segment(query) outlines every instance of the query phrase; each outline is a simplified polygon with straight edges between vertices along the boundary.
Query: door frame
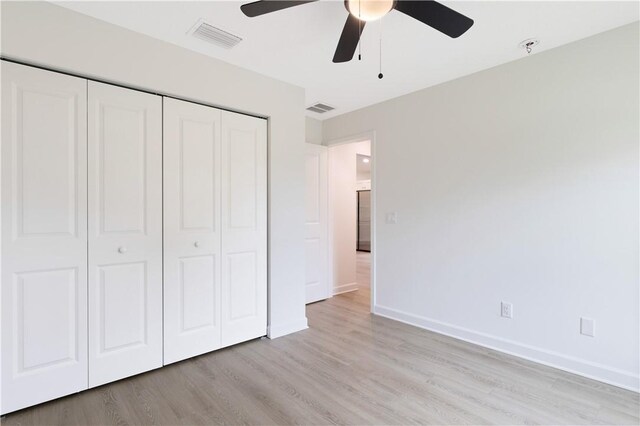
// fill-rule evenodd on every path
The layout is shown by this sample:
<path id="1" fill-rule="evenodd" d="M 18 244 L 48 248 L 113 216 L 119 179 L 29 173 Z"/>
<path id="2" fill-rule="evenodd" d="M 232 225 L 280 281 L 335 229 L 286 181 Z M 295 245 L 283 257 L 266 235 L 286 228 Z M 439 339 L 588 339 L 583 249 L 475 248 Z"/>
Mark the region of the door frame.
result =
<path id="1" fill-rule="evenodd" d="M 327 148 L 340 145 L 369 141 L 370 145 L 371 158 L 370 162 L 371 172 L 371 251 L 370 288 L 371 292 L 370 307 L 370 312 L 374 314 L 374 306 L 376 306 L 376 263 L 377 252 L 376 248 L 377 222 L 377 178 L 376 173 L 377 169 L 376 164 L 377 160 L 376 143 L 376 130 L 370 130 L 368 131 L 345 137 L 329 140 L 325 142 Z M 334 271 L 333 258 L 333 237 L 334 233 L 333 220 L 329 219 L 328 224 L 328 238 L 329 280 L 330 290 L 334 288 L 333 271 Z M 328 208 L 330 212 L 332 208 L 332 202 L 331 185 L 329 185 L 328 192 Z"/>

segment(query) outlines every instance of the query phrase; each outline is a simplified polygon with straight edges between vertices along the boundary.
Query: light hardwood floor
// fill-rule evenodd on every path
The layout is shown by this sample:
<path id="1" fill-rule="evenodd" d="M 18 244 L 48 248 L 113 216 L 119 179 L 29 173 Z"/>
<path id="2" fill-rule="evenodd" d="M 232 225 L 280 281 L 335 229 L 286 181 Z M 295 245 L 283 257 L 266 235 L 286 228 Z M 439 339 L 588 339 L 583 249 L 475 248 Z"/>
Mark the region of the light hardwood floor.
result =
<path id="1" fill-rule="evenodd" d="M 371 265 L 370 261 L 371 257 L 371 253 L 367 252 L 362 252 L 358 251 L 356 255 L 356 280 L 359 288 L 370 287 L 370 271 Z"/>
<path id="2" fill-rule="evenodd" d="M 307 306 L 310 329 L 274 340 L 265 339 L 252 341 L 5 416 L 2 425 L 35 424 L 58 425 L 239 424 L 528 424 L 639 424 L 639 395 L 634 393 L 369 314 L 369 291 L 365 288 Z"/>

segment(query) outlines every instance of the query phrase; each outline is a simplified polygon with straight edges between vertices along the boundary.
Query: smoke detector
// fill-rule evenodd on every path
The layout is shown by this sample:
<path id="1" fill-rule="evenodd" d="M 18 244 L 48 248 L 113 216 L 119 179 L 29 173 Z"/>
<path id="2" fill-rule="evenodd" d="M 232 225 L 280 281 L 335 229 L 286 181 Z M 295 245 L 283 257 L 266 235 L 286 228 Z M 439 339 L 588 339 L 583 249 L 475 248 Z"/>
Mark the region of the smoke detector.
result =
<path id="1" fill-rule="evenodd" d="M 535 38 L 529 38 L 519 43 L 519 47 L 526 50 L 527 54 L 531 54 L 532 53 L 533 47 L 537 46 L 539 43 L 539 39 Z"/>

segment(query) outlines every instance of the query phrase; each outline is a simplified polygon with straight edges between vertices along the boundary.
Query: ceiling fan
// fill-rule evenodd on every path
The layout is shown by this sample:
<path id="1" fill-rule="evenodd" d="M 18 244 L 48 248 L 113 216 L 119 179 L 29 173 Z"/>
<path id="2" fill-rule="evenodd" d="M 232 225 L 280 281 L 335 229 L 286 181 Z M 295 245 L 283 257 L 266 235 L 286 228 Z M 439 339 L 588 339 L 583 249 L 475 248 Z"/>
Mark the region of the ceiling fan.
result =
<path id="1" fill-rule="evenodd" d="M 344 0 L 344 5 L 349 13 L 340 37 L 333 59 L 334 63 L 348 62 L 352 59 L 366 23 L 380 19 L 394 9 L 414 18 L 452 38 L 457 38 L 468 30 L 474 24 L 473 20 L 433 0 Z M 260 0 L 241 5 L 241 10 L 247 17 L 254 17 L 292 7 L 314 2 L 319 0 Z"/>

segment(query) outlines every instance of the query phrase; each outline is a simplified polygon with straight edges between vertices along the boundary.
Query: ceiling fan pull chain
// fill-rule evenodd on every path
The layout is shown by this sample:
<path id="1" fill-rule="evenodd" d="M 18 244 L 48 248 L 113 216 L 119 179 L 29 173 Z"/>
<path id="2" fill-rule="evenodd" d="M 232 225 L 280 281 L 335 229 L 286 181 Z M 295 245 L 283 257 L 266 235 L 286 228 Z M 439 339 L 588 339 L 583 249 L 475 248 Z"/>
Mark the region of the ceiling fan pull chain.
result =
<path id="1" fill-rule="evenodd" d="M 359 33 L 358 40 L 358 59 L 360 62 L 361 58 L 361 22 L 362 21 L 358 20 L 358 29 Z"/>
<path id="2" fill-rule="evenodd" d="M 359 31 L 358 38 L 358 59 L 360 62 L 361 58 L 361 35 L 362 31 L 361 24 L 361 0 L 358 0 L 358 13 L 359 17 L 358 22 L 358 33 Z"/>
<path id="3" fill-rule="evenodd" d="M 380 19 L 380 27 L 379 46 L 379 71 L 378 78 L 381 79 L 383 78 L 382 67 L 382 19 Z"/>

